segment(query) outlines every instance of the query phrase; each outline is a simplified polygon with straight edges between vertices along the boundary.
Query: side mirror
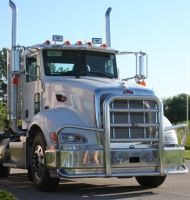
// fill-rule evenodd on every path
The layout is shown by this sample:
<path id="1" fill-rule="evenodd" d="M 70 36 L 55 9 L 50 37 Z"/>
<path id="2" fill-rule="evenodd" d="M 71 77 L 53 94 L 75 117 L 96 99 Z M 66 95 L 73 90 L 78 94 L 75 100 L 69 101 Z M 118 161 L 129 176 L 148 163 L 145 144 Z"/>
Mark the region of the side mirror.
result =
<path id="1" fill-rule="evenodd" d="M 148 58 L 147 54 L 140 51 L 139 54 L 141 55 L 137 55 L 137 56 L 139 60 L 138 68 L 137 77 L 138 80 L 142 80 L 143 78 L 143 80 L 147 78 L 148 76 Z"/>
<path id="2" fill-rule="evenodd" d="M 145 77 L 145 72 L 144 69 L 145 71 L 144 66 L 144 57 L 145 56 L 141 55 L 139 57 L 139 76 L 143 78 Z"/>

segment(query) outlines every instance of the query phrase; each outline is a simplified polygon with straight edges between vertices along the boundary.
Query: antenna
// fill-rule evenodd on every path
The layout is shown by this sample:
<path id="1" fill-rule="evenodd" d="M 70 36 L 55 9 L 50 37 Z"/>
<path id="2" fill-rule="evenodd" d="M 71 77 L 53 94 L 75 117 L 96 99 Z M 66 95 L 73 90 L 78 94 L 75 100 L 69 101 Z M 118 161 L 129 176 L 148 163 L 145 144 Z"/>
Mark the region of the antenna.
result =
<path id="1" fill-rule="evenodd" d="M 86 5 L 85 8 L 85 13 L 84 11 L 85 17 L 85 45 L 86 43 Z"/>

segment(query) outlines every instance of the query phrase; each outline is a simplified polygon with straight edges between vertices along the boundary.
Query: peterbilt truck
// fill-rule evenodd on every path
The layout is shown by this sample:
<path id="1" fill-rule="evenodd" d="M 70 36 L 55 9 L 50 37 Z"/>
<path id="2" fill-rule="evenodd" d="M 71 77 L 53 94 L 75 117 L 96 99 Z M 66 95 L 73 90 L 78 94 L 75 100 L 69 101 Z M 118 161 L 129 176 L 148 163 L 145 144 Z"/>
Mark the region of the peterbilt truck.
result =
<path id="1" fill-rule="evenodd" d="M 91 42 L 84 43 L 80 40 L 72 45 L 68 40 L 64 41 L 63 36 L 54 35 L 51 43 L 48 39 L 43 43 L 27 47 L 16 45 L 16 5 L 10 0 L 9 4 L 12 9 L 12 47 L 7 52 L 7 102 L 8 118 L 11 122 L 11 129 L 0 131 L 0 177 L 8 177 L 11 168 L 28 169 L 28 179 L 33 182 L 38 191 L 53 191 L 57 188 L 60 178 L 77 178 L 90 177 L 109 178 L 113 177 L 122 178 L 128 178 L 135 177 L 138 183 L 144 187 L 159 187 L 165 180 L 168 174 L 186 174 L 188 170 L 185 164 L 184 147 L 188 134 L 188 127 L 183 124 L 173 126 L 164 115 L 162 101 L 156 96 L 154 92 L 146 87 L 144 82 L 147 77 L 148 57 L 145 52 L 121 52 L 111 48 L 110 25 L 110 19 L 111 7 L 106 12 L 105 18 L 106 24 L 106 44 L 102 43 L 102 38 L 93 38 Z M 133 54 L 136 61 L 136 73 L 134 77 L 130 77 L 120 80 L 116 57 Z M 184 135 L 182 141 L 178 141 L 176 129 L 184 129 Z M 23 122 L 20 127 L 17 122 Z M 134 78 L 134 82 L 128 81 Z"/>

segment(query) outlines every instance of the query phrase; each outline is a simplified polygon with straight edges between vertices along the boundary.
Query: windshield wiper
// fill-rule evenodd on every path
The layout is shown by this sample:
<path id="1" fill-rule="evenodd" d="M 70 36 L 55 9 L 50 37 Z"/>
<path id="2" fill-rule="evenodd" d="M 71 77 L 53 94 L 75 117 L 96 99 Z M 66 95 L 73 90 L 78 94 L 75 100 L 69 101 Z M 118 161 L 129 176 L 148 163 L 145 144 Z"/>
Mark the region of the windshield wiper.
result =
<path id="1" fill-rule="evenodd" d="M 99 72 L 90 71 L 89 70 L 88 75 L 89 73 L 102 76 L 107 77 L 111 79 L 112 79 L 114 78 L 109 75 Z"/>
<path id="2" fill-rule="evenodd" d="M 72 75 L 76 77 L 76 78 L 80 78 L 78 74 L 77 76 L 77 74 L 70 71 L 66 71 L 68 72 L 62 72 L 60 73 L 66 75 L 64 76 L 68 76 Z"/>

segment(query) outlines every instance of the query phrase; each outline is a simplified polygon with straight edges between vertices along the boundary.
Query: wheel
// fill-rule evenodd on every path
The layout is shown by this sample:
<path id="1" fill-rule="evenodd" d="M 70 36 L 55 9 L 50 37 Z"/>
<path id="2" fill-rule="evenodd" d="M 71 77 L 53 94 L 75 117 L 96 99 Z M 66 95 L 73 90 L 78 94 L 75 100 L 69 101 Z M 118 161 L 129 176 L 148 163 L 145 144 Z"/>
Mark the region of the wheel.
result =
<path id="1" fill-rule="evenodd" d="M 4 166 L 0 164 L 0 178 L 5 178 L 9 176 L 10 172 L 10 168 L 8 167 L 4 167 Z"/>
<path id="2" fill-rule="evenodd" d="M 166 177 L 167 176 L 144 176 L 140 177 L 135 177 L 137 181 L 141 186 L 146 187 L 157 187 L 161 185 L 165 181 Z"/>
<path id="3" fill-rule="evenodd" d="M 42 133 L 38 133 L 35 138 L 33 143 L 32 150 L 32 168 L 31 166 L 32 178 L 36 189 L 42 192 L 48 192 L 56 190 L 57 187 L 59 183 L 60 178 L 51 178 L 50 175 L 49 171 L 46 166 L 45 154 L 46 142 Z"/>

